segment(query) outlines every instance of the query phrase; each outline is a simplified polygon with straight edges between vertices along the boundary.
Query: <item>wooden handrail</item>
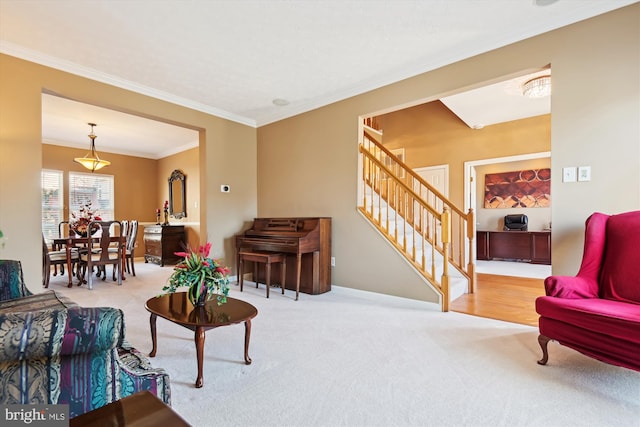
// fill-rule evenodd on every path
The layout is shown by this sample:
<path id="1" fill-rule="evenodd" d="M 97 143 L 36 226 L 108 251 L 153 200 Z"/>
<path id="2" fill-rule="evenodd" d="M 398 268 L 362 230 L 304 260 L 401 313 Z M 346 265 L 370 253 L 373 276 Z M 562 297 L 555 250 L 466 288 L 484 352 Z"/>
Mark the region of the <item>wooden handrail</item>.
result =
<path id="1" fill-rule="evenodd" d="M 370 159 L 381 169 L 388 175 L 399 185 L 405 189 L 405 191 L 412 195 L 422 206 L 435 216 L 439 217 L 442 214 L 436 210 L 425 202 L 422 198 L 401 180 L 396 177 L 393 171 L 388 168 L 379 160 L 369 152 L 360 145 L 360 150 L 364 155 Z"/>
<path id="2" fill-rule="evenodd" d="M 362 157 L 362 204 L 359 209 L 426 279 L 442 297 L 442 311 L 448 311 L 450 300 L 450 288 L 449 265 L 454 266 L 468 281 L 467 292 L 473 292 L 475 287 L 475 268 L 472 258 L 475 235 L 473 209 L 465 213 L 410 168 L 368 132 L 365 127 L 364 132 L 364 142 L 358 147 Z M 435 202 L 436 206 L 432 206 L 428 201 L 422 198 L 422 188 Z M 422 258 L 417 258 L 416 240 L 420 240 Z M 431 252 L 431 263 L 427 266 L 425 253 L 428 248 Z M 371 190 L 371 198 L 367 201 L 367 189 Z M 401 221 L 402 235 L 397 233 Z M 442 271 L 441 277 L 436 276 L 437 269 Z M 452 226 L 457 226 L 456 234 L 453 233 Z M 438 265 L 435 261 L 437 256 L 441 260 Z"/>
<path id="3" fill-rule="evenodd" d="M 363 134 L 379 149 L 387 156 L 393 158 L 403 170 L 406 173 L 416 180 L 422 185 L 429 189 L 436 197 L 444 202 L 453 211 L 462 216 L 466 216 L 467 214 L 450 201 L 447 197 L 438 191 L 437 189 L 427 182 L 418 174 L 410 168 L 389 150 L 381 144 L 378 144 L 366 129 Z M 360 149 L 366 151 L 361 144 Z M 389 171 L 391 175 L 395 174 L 385 167 Z"/>

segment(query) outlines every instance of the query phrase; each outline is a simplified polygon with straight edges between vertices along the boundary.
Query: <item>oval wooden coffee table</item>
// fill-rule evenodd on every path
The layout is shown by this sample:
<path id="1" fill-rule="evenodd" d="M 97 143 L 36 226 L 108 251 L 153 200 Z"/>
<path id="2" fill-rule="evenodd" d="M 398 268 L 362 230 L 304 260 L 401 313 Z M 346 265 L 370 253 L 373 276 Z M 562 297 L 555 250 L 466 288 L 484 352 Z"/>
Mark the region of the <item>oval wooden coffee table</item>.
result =
<path id="1" fill-rule="evenodd" d="M 195 331 L 195 341 L 198 371 L 195 387 L 199 388 L 203 386 L 203 372 L 205 332 L 210 329 L 245 322 L 245 334 L 244 357 L 246 364 L 251 364 L 251 360 L 248 354 L 251 326 L 251 319 L 257 315 L 258 311 L 254 306 L 244 301 L 228 297 L 225 304 L 218 306 L 215 297 L 203 307 L 194 307 L 189 301 L 186 292 L 178 292 L 151 298 L 146 302 L 145 307 L 151 314 L 150 321 L 152 344 L 152 349 L 149 356 L 154 358 L 157 349 L 156 332 L 156 320 L 158 316 L 191 330 Z"/>

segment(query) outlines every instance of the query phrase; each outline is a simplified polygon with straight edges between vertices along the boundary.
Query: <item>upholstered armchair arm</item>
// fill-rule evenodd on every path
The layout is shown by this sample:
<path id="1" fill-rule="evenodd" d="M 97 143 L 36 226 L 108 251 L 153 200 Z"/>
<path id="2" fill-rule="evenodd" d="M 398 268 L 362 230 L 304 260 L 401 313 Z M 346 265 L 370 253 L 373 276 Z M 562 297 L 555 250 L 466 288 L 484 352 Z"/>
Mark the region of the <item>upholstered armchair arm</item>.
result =
<path id="1" fill-rule="evenodd" d="M 122 343 L 124 335 L 124 324 L 122 311 L 118 309 L 105 307 L 100 308 L 90 307 L 72 307 L 65 310 L 46 310 L 31 312 L 21 312 L 0 314 L 0 362 L 44 358 L 49 358 L 53 356 L 67 356 L 80 354 L 103 353 L 115 348 Z"/>
<path id="2" fill-rule="evenodd" d="M 14 260 L 0 260 L 0 301 L 4 301 L 31 295 L 33 294 L 26 288 L 23 277 L 23 274 L 20 261 Z"/>
<path id="3" fill-rule="evenodd" d="M 544 282 L 546 294 L 548 296 L 570 299 L 595 298 L 598 298 L 598 283 L 591 278 L 582 276 L 551 276 L 546 278 Z"/>
<path id="4" fill-rule="evenodd" d="M 0 403 L 11 404 L 39 403 L 68 404 L 70 418 L 85 413 L 142 390 L 149 390 L 170 405 L 170 393 L 169 376 L 164 370 L 152 368 L 144 356 L 126 343 L 123 312 L 119 309 L 104 307 L 97 308 L 73 306 L 62 309 L 55 308 L 39 310 L 7 312 L 0 314 L 0 380 L 4 386 L 4 390 L 11 389 L 11 393 L 0 393 Z"/>
<path id="5" fill-rule="evenodd" d="M 120 368 L 120 380 L 122 384 L 122 388 L 136 391 L 149 390 L 164 402 L 169 405 L 171 404 L 170 379 L 165 370 L 161 368 L 153 368 L 146 357 L 139 351 L 133 347 L 125 340 L 122 345 L 117 349 Z"/>

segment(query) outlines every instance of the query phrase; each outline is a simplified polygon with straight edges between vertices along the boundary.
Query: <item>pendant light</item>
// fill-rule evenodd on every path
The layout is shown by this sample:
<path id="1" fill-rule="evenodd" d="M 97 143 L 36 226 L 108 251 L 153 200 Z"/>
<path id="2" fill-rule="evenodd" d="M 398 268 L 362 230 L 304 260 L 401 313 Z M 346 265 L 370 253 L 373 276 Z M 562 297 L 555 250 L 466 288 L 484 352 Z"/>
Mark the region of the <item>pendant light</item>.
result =
<path id="1" fill-rule="evenodd" d="M 95 149 L 95 138 L 97 137 L 94 133 L 93 128 L 98 125 L 92 123 L 88 123 L 91 127 L 91 133 L 88 135 L 91 140 L 90 146 L 90 150 L 84 157 L 78 158 L 74 158 L 74 162 L 79 163 L 87 169 L 93 172 L 102 168 L 106 166 L 110 165 L 110 162 L 105 160 L 101 160 L 98 155 Z"/>

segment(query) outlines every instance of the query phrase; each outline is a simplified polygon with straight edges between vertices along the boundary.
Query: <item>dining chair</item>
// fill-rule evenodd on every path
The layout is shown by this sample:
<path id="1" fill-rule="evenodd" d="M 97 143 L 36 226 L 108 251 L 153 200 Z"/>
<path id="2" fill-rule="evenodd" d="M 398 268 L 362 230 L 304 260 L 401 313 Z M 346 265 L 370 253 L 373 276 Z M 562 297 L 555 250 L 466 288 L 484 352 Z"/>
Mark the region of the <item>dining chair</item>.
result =
<path id="1" fill-rule="evenodd" d="M 122 227 L 121 228 L 121 233 L 120 235 L 125 239 L 125 243 L 129 230 L 129 224 L 130 224 L 128 220 L 121 220 Z M 109 251 L 115 253 L 118 249 L 119 251 L 120 244 L 119 242 L 111 242 L 110 246 L 109 247 Z M 106 276 L 106 270 L 105 266 L 101 266 L 101 271 L 98 273 L 102 273 Z M 115 279 L 115 272 L 114 270 L 113 275 L 114 281 Z"/>
<path id="2" fill-rule="evenodd" d="M 115 220 L 113 221 L 92 221 L 89 225 L 90 229 L 97 225 L 100 230 L 99 232 L 100 236 L 95 238 L 88 237 L 87 251 L 80 253 L 79 259 L 79 263 L 82 269 L 81 275 L 83 283 L 85 275 L 89 290 L 93 290 L 93 270 L 96 266 L 98 275 L 104 271 L 102 280 L 106 280 L 106 268 L 100 268 L 109 265 L 113 265 L 113 280 L 117 279 L 118 285 L 122 285 L 122 272 L 125 237 L 122 236 L 122 222 Z M 118 245 L 117 250 L 110 251 L 110 245 L 116 241 Z"/>
<path id="3" fill-rule="evenodd" d="M 60 221 L 58 225 L 58 237 L 61 238 L 66 237 L 68 236 L 70 231 L 69 226 L 69 221 Z M 65 268 L 64 264 L 60 264 L 60 270 L 61 274 L 64 274 L 64 268 Z M 50 248 L 54 251 L 63 249 L 60 247 L 55 247 L 52 243 L 52 248 Z M 54 275 L 57 274 L 57 265 L 54 265 Z"/>
<path id="4" fill-rule="evenodd" d="M 43 234 L 42 239 L 42 244 L 43 258 L 42 262 L 43 266 L 43 287 L 48 288 L 50 282 L 51 270 L 51 266 L 55 267 L 60 266 L 61 275 L 64 274 L 64 267 L 67 263 L 67 253 L 66 249 L 62 250 L 51 250 L 50 251 Z M 79 252 L 73 248 L 70 252 L 72 269 L 78 263 L 79 257 Z M 54 275 L 57 275 L 57 270 L 54 270 Z M 67 273 L 72 275 L 72 270 Z"/>
<path id="5" fill-rule="evenodd" d="M 130 220 L 126 241 L 125 254 L 125 265 L 126 271 L 134 276 L 136 275 L 135 271 L 134 254 L 136 243 L 138 228 L 138 220 Z"/>

